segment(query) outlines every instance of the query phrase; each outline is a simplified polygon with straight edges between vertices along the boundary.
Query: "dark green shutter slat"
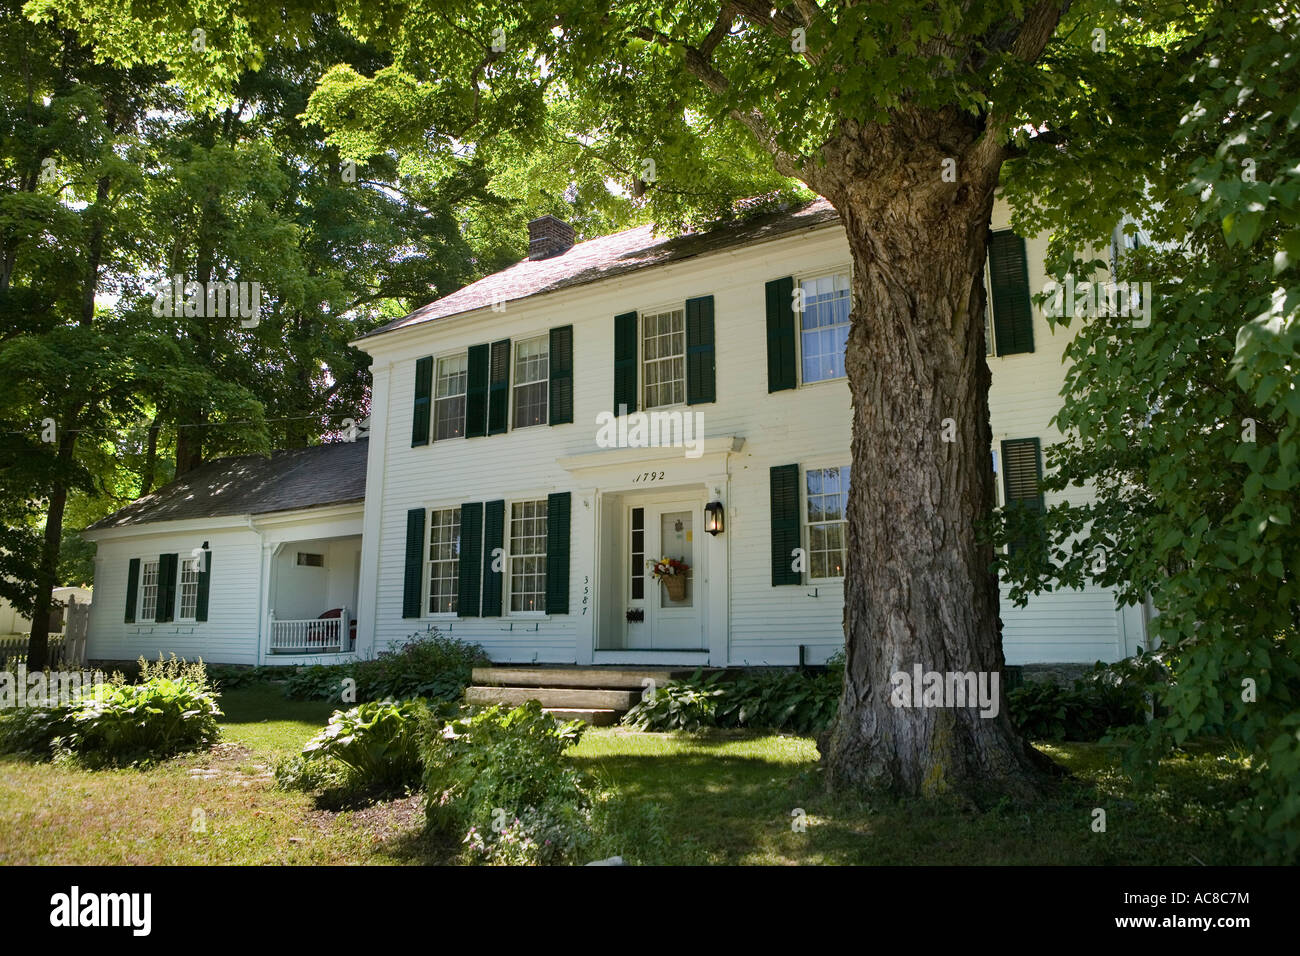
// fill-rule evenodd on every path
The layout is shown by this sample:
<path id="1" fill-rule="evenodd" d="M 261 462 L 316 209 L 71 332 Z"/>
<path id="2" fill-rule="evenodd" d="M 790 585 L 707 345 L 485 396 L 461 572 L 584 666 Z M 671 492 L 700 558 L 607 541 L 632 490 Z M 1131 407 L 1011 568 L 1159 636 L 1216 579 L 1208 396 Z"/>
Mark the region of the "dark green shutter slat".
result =
<path id="1" fill-rule="evenodd" d="M 797 388 L 795 315 L 793 307 L 794 280 L 791 276 L 767 282 L 765 286 L 768 370 L 768 392 Z"/>
<path id="2" fill-rule="evenodd" d="M 546 589 L 546 611 L 551 614 L 569 614 L 570 566 L 570 533 L 571 497 L 569 492 L 553 493 L 548 496 L 547 524 Z"/>
<path id="3" fill-rule="evenodd" d="M 550 383 L 549 388 L 549 424 L 554 425 L 573 422 L 573 329 L 571 325 L 550 329 L 549 354 Z"/>
<path id="4" fill-rule="evenodd" d="M 482 617 L 499 617 L 502 613 L 502 597 L 505 568 L 502 560 L 500 570 L 494 570 L 494 565 L 504 554 L 504 500 L 488 501 L 484 507 L 484 538 L 482 568 Z"/>
<path id="5" fill-rule="evenodd" d="M 141 562 L 139 558 L 133 558 L 129 560 L 124 622 L 129 623 L 134 623 L 136 619 L 139 581 Z"/>
<path id="6" fill-rule="evenodd" d="M 488 396 L 490 377 L 490 346 L 486 344 L 471 346 L 468 350 L 466 400 L 466 416 L 465 433 L 466 437 L 482 437 L 487 434 Z"/>
<path id="7" fill-rule="evenodd" d="M 710 295 L 686 300 L 685 306 L 687 405 L 716 402 L 715 382 L 714 307 L 714 297 Z"/>
<path id="8" fill-rule="evenodd" d="M 630 312 L 615 316 L 614 371 L 614 411 L 617 416 L 621 412 L 631 413 L 637 411 L 637 312 Z"/>
<path id="9" fill-rule="evenodd" d="M 797 464 L 770 467 L 771 558 L 772 586 L 802 584 L 802 574 L 794 568 L 795 552 L 801 545 L 799 511 L 799 468 Z"/>
<path id="10" fill-rule="evenodd" d="M 461 505 L 461 548 L 459 557 L 458 612 L 461 617 L 478 617 L 480 604 L 480 578 L 482 554 L 483 502 L 474 502 Z"/>
<path id="11" fill-rule="evenodd" d="M 487 423 L 487 434 L 492 435 L 505 433 L 508 427 L 509 377 L 511 350 L 510 339 L 495 342 L 491 345 L 489 379 L 490 377 Z"/>
<path id="12" fill-rule="evenodd" d="M 407 516 L 402 618 L 417 618 L 422 616 L 423 598 L 422 591 L 425 539 L 426 510 L 422 507 L 408 510 Z"/>
<path id="13" fill-rule="evenodd" d="M 213 555 L 211 550 L 204 550 L 201 556 L 202 565 L 198 575 L 198 586 L 195 616 L 196 621 L 206 621 L 208 617 L 209 601 L 212 561 Z"/>
<path id="14" fill-rule="evenodd" d="M 1033 313 L 1029 286 L 1025 240 L 1008 230 L 992 232 L 989 242 L 989 264 L 991 293 L 997 354 L 1002 355 L 1033 352 Z"/>
<path id="15" fill-rule="evenodd" d="M 433 362 L 432 357 L 419 358 L 416 363 L 412 434 L 412 447 L 429 444 L 430 426 Z"/>
<path id="16" fill-rule="evenodd" d="M 1006 506 L 1039 512 L 1045 510 L 1044 498 L 1041 488 L 1042 472 L 1040 440 L 1036 438 L 1005 440 L 1001 443 L 1003 480 Z M 1008 552 L 1013 554 L 1029 543 L 1022 538 L 1009 543 Z"/>
<path id="17" fill-rule="evenodd" d="M 156 606 L 155 622 L 163 623 L 173 621 L 175 610 L 178 554 L 173 553 L 159 555 L 158 588 Z"/>

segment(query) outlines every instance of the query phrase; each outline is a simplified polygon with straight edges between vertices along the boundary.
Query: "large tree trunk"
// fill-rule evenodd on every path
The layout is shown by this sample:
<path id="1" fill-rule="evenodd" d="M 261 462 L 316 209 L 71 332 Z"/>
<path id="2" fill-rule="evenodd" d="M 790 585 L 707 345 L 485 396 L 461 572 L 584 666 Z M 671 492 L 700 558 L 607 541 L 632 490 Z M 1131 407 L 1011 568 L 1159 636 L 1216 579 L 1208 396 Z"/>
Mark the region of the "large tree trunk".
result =
<path id="1" fill-rule="evenodd" d="M 914 113 L 897 116 L 891 125 L 853 129 L 828 150 L 821 190 L 841 212 L 853 258 L 853 313 L 845 364 L 854 408 L 844 619 L 847 652 L 845 692 L 834 728 L 824 741 L 829 782 L 833 787 L 968 800 L 996 794 L 1031 799 L 1042 790 L 1046 760 L 1022 740 L 1009 720 L 999 678 L 1004 665 L 992 547 L 979 541 L 977 526 L 995 506 L 988 401 L 990 375 L 985 356 L 983 263 L 999 163 L 969 169 L 980 130 L 957 113 Z M 981 717 L 979 706 L 895 707 L 891 676 L 919 665 L 924 672 L 999 674 L 997 717 Z M 956 182 L 943 181 L 943 159 L 957 157 Z"/>

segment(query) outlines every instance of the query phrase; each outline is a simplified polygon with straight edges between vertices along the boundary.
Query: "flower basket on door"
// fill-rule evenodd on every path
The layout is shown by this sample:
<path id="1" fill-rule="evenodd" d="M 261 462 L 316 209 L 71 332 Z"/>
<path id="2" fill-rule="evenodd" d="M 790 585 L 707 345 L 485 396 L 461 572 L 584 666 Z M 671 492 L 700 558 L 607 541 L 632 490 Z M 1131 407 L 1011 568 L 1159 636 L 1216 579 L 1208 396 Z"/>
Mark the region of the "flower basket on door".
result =
<path id="1" fill-rule="evenodd" d="M 662 558 L 657 561 L 647 561 L 653 576 L 664 585 L 671 600 L 675 602 L 681 602 L 686 598 L 687 576 L 691 567 L 679 559 Z"/>

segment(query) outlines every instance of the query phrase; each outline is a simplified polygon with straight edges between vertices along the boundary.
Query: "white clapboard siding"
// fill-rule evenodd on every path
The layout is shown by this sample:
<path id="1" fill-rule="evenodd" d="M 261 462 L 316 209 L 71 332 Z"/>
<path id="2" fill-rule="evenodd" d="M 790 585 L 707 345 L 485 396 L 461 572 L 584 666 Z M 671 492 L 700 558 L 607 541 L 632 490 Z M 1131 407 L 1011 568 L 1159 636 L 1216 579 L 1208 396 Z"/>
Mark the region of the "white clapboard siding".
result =
<path id="1" fill-rule="evenodd" d="M 613 315 L 633 310 L 643 313 L 699 295 L 715 296 L 716 403 L 686 409 L 704 412 L 706 436 L 741 436 L 745 447 L 729 464 L 726 534 L 730 571 L 726 664 L 794 664 L 803 644 L 809 661 L 822 660 L 842 645 L 842 585 L 770 586 L 768 476 L 772 465 L 828 466 L 849 463 L 850 403 L 846 382 L 821 383 L 771 395 L 767 390 L 764 283 L 770 279 L 844 268 L 850 259 L 843 231 L 833 226 L 675 263 L 506 305 L 505 311 L 453 317 L 366 341 L 377 373 L 372 429 L 370 480 L 366 504 L 366 562 L 375 562 L 373 596 L 362 592 L 358 641 L 382 649 L 432 625 L 481 643 L 497 661 L 571 662 L 590 655 L 591 625 L 577 614 L 584 577 L 598 578 L 591 538 L 578 533 L 581 487 L 556 459 L 595 451 L 596 416 L 612 405 Z M 574 492 L 570 614 L 544 618 L 401 618 L 407 509 L 543 496 L 555 491 Z M 422 356 L 455 354 L 473 345 L 508 337 L 514 341 L 569 323 L 574 327 L 574 424 L 517 429 L 502 435 L 410 446 L 415 361 Z M 1035 597 L 1024 610 L 1003 601 L 1005 651 L 1009 663 L 1111 660 L 1125 653 L 1113 596 L 1107 589 Z M 1049 422 L 1059 407 L 1067 331 L 1052 332 L 1036 306 L 1035 352 L 991 359 L 994 448 L 1004 439 L 1038 437 L 1044 448 L 1060 438 Z M 1031 292 L 1042 288 L 1046 238 L 1028 242 Z M 1006 209 L 998 206 L 994 224 L 1007 222 Z"/>

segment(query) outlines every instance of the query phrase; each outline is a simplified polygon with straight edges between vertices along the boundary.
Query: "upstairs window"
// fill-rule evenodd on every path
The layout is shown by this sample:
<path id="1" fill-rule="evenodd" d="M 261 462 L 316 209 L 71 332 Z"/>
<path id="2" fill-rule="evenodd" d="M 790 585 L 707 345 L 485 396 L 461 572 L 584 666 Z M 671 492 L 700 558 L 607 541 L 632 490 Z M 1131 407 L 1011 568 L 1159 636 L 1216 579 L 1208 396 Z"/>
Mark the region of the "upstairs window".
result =
<path id="1" fill-rule="evenodd" d="M 801 369 L 803 383 L 810 383 L 846 377 L 845 354 L 849 329 L 850 298 L 849 275 L 838 272 L 800 280 L 799 306 Z"/>
<path id="2" fill-rule="evenodd" d="M 549 367 L 549 334 L 520 341 L 515 344 L 513 404 L 513 422 L 515 428 L 547 424 L 548 419 Z"/>
<path id="3" fill-rule="evenodd" d="M 644 405 L 646 409 L 684 404 L 686 400 L 686 346 L 685 313 L 683 308 L 644 315 L 642 322 L 643 333 Z"/>
<path id="4" fill-rule="evenodd" d="M 435 387 L 435 440 L 463 437 L 465 425 L 467 370 L 467 354 L 456 355 L 438 359 Z"/>

